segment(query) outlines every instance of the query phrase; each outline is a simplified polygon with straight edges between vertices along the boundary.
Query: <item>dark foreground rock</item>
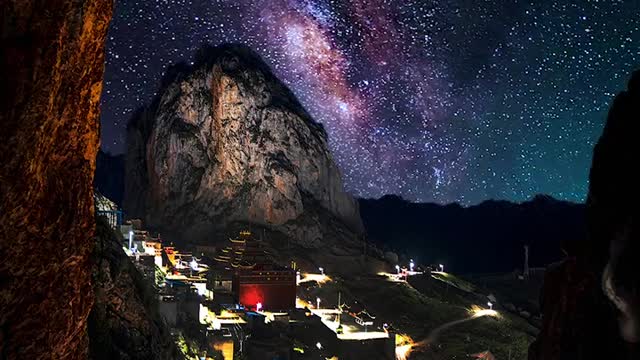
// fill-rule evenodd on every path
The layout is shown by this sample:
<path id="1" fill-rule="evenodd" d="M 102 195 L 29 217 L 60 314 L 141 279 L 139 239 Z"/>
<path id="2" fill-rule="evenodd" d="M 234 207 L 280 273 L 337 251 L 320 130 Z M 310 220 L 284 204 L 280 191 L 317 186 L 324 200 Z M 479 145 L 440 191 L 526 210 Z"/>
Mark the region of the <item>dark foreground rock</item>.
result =
<path id="1" fill-rule="evenodd" d="M 8 0 L 0 2 L 0 137 L 0 253 L 3 259 L 0 264 L 0 357 L 4 359 L 87 359 L 87 318 L 93 303 L 89 257 L 92 250 L 95 225 L 93 209 L 93 180 L 98 142 L 98 114 L 104 67 L 104 41 L 112 10 L 112 0 L 45 1 L 25 0 Z"/>
<path id="2" fill-rule="evenodd" d="M 90 359 L 95 360 L 119 359 L 124 360 L 167 360 L 180 358 L 171 336 L 157 309 L 157 300 L 151 282 L 145 279 L 123 251 L 121 242 L 115 233 L 102 218 L 98 218 L 96 233 L 96 245 L 93 255 L 94 262 L 92 276 L 95 293 L 95 304 L 89 317 Z"/>
<path id="3" fill-rule="evenodd" d="M 627 90 L 616 97 L 611 107 L 603 134 L 595 148 L 590 176 L 590 186 L 587 204 L 588 239 L 567 250 L 569 257 L 547 271 L 542 297 L 543 327 L 537 339 L 530 347 L 529 360 L 614 359 L 640 359 L 638 348 L 640 321 L 640 242 L 638 236 L 638 206 L 640 198 L 640 180 L 638 164 L 638 139 L 640 135 L 640 72 L 636 72 L 630 82 Z"/>
<path id="4" fill-rule="evenodd" d="M 227 239 L 222 231 L 235 223 L 253 224 L 285 234 L 293 243 L 308 248 L 322 247 L 331 242 L 338 243 L 356 239 L 363 230 L 357 204 L 343 189 L 341 176 L 328 148 L 327 135 L 323 127 L 312 119 L 289 90 L 277 79 L 256 53 L 241 45 L 224 45 L 219 47 L 202 49 L 193 66 L 179 65 L 172 67 L 165 78 L 157 99 L 148 107 L 138 112 L 128 126 L 125 195 L 125 210 L 130 216 L 143 218 L 148 225 L 163 232 L 163 237 L 199 242 Z"/>

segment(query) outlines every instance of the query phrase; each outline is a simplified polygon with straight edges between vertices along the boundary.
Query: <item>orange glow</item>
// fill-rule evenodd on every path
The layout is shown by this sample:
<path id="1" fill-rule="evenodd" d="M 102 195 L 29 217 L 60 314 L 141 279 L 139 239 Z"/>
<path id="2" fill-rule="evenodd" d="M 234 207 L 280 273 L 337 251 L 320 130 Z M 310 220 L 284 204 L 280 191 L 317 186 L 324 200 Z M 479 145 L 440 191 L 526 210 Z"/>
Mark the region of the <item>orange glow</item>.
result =
<path id="1" fill-rule="evenodd" d="M 233 360 L 234 348 L 234 346 L 233 341 L 227 340 L 228 341 L 220 342 L 216 342 L 213 344 L 213 348 L 218 351 L 221 351 L 223 356 L 223 360 Z"/>
<path id="2" fill-rule="evenodd" d="M 396 334 L 396 351 L 395 349 L 396 356 L 396 360 L 406 360 L 411 352 L 415 349 L 424 345 L 424 341 L 416 342 L 409 336 L 405 334 Z"/>
<path id="3" fill-rule="evenodd" d="M 329 277 L 330 276 L 320 274 L 305 273 L 301 275 L 303 276 L 302 277 L 298 283 L 302 283 L 311 281 L 315 281 L 319 284 L 322 284 L 333 280 Z"/>
<path id="4" fill-rule="evenodd" d="M 485 309 L 480 307 L 476 305 L 474 305 L 468 310 L 471 317 L 472 318 L 477 318 L 485 316 L 495 317 L 496 318 L 501 318 L 500 314 L 496 311 L 491 309 Z"/>
<path id="5" fill-rule="evenodd" d="M 313 308 L 313 305 L 310 303 L 302 299 L 298 298 L 296 298 L 296 308 Z"/>

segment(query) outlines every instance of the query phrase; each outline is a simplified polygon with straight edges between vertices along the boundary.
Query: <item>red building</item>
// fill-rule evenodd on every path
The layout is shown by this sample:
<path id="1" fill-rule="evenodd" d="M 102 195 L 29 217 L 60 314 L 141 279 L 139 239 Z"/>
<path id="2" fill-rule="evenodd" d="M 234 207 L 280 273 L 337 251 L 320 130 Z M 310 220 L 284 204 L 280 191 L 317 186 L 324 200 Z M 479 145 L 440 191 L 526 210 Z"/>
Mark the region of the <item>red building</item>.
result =
<path id="1" fill-rule="evenodd" d="M 255 310 L 259 307 L 266 310 L 287 310 L 295 307 L 296 289 L 296 273 L 293 269 L 277 266 L 264 249 L 261 241 L 256 241 L 251 238 L 251 233 L 247 231 L 242 231 L 238 239 L 230 239 L 230 244 L 222 249 L 214 259 L 219 262 L 222 268 L 233 272 L 232 289 L 237 302 L 249 309 Z"/>
<path id="2" fill-rule="evenodd" d="M 247 308 L 254 310 L 258 308 L 259 303 L 262 309 L 271 310 L 287 310 L 295 307 L 296 289 L 296 274 L 294 270 L 265 265 L 257 265 L 251 269 L 240 269 L 234 274 L 233 283 L 233 290 L 236 295 L 238 302 Z"/>

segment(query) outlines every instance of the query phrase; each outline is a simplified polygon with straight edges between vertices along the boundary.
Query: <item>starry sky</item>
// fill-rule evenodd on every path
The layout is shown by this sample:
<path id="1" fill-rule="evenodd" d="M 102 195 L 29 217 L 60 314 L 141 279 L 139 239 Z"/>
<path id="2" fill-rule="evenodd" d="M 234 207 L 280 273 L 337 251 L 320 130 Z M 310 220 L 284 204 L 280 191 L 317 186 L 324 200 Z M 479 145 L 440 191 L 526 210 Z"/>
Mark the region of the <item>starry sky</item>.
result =
<path id="1" fill-rule="evenodd" d="M 101 136 L 103 150 L 119 154 L 125 151 L 125 126 L 135 109 L 149 102 L 158 90 L 159 80 L 168 65 L 181 61 L 190 61 L 201 44 L 244 43 L 256 50 L 284 83 L 289 86 L 316 121 L 323 123 L 329 134 L 331 150 L 341 170 L 347 190 L 357 196 L 368 197 L 397 194 L 414 201 L 473 204 L 489 199 L 524 201 L 541 192 L 567 201 L 585 201 L 592 150 L 601 132 L 612 97 L 624 87 L 632 70 L 640 68 L 640 1 L 596 0 L 592 1 L 410 0 L 171 0 L 141 1 L 117 1 L 107 41 L 105 80 L 102 99 Z"/>

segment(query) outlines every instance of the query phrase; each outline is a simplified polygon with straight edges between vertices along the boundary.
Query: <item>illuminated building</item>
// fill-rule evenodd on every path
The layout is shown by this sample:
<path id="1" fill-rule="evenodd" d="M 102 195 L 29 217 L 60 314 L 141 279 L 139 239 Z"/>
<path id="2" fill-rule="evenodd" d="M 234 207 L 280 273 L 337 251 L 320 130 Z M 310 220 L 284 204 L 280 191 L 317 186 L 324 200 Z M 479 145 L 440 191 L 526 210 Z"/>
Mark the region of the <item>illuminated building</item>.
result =
<path id="1" fill-rule="evenodd" d="M 213 348 L 218 351 L 222 352 L 223 360 L 233 360 L 234 356 L 234 344 L 233 340 L 225 338 L 221 339 L 217 339 L 213 343 Z"/>
<path id="2" fill-rule="evenodd" d="M 167 266 L 174 266 L 174 265 L 176 261 L 176 257 L 175 255 L 177 251 L 176 251 L 174 247 L 164 247 L 164 253 L 166 254 L 168 262 Z"/>
<path id="3" fill-rule="evenodd" d="M 256 265 L 250 269 L 240 269 L 236 271 L 233 281 L 233 290 L 237 298 L 239 303 L 250 309 L 255 309 L 258 303 L 261 303 L 263 308 L 269 310 L 287 310 L 295 307 L 296 285 L 296 276 L 293 270 L 286 268 L 278 268 L 272 265 Z"/>
<path id="4" fill-rule="evenodd" d="M 105 217 L 112 229 L 117 229 L 122 223 L 123 216 L 122 212 L 115 203 L 104 196 L 97 191 L 95 191 L 94 196 L 94 202 L 95 206 L 96 216 L 100 216 Z"/>
<path id="5" fill-rule="evenodd" d="M 267 252 L 263 249 L 261 241 L 256 241 L 251 238 L 251 232 L 243 231 L 237 239 L 230 239 L 228 246 L 224 247 L 214 258 L 222 268 L 232 273 L 232 290 L 237 301 L 248 309 L 255 310 L 259 302 L 264 310 L 286 310 L 295 308 L 296 290 L 296 274 L 295 270 L 277 265 L 271 261 Z"/>

